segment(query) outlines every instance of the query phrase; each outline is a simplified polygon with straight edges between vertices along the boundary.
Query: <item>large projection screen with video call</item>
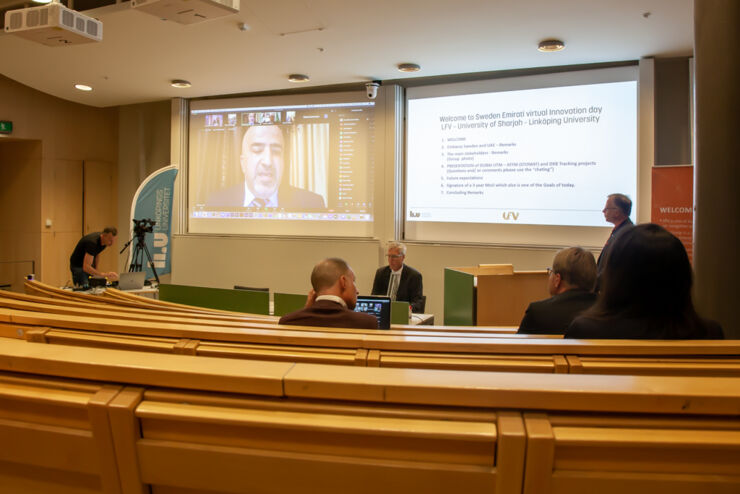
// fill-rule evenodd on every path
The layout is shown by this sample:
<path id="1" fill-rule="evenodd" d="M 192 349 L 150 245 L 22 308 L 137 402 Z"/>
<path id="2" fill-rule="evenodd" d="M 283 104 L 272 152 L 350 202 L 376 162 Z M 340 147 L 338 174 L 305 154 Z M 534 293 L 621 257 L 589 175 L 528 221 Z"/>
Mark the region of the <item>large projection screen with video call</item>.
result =
<path id="1" fill-rule="evenodd" d="M 374 187 L 376 146 L 375 131 L 375 101 L 369 101 L 362 92 L 195 100 L 190 101 L 188 169 L 188 229 L 189 233 L 362 237 L 372 237 L 374 233 Z"/>
<path id="2" fill-rule="evenodd" d="M 602 211 L 608 193 L 626 193 L 633 201 L 632 219 L 635 219 L 638 168 L 637 129 L 638 101 L 638 67 L 634 65 L 621 67 L 411 88 L 407 90 L 406 125 L 405 238 L 409 240 L 556 246 L 575 245 L 602 246 L 611 225 L 605 222 Z"/>

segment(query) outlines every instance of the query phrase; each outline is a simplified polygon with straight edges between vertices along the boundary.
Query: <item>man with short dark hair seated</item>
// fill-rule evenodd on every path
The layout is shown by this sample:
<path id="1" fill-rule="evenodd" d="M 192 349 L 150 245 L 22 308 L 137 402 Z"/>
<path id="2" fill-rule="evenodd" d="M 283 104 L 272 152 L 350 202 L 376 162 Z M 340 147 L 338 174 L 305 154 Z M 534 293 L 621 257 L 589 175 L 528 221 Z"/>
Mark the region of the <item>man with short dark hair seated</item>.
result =
<path id="1" fill-rule="evenodd" d="M 358 292 L 355 282 L 355 274 L 348 264 L 344 260 L 337 258 L 328 258 L 317 264 L 313 269 L 311 276 L 311 283 L 313 288 L 309 293 L 307 303 L 304 308 L 281 317 L 278 324 L 287 324 L 303 326 L 333 327 L 367 329 L 378 329 L 378 323 L 376 317 L 372 315 L 353 311 L 356 304 Z"/>
<path id="2" fill-rule="evenodd" d="M 566 329 L 575 317 L 593 305 L 596 300 L 596 294 L 592 292 L 596 279 L 596 265 L 593 254 L 579 247 L 571 247 L 558 252 L 553 261 L 553 267 L 549 269 L 548 288 L 551 298 L 531 303 L 527 309 L 519 327 L 518 334 L 564 334 Z"/>

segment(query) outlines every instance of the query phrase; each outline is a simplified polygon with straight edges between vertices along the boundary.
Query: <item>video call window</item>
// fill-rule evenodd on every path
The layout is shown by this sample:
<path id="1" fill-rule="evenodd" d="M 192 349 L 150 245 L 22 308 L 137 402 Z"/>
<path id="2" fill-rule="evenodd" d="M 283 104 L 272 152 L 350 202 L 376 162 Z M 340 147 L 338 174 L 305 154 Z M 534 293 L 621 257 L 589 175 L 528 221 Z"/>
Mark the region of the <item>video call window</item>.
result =
<path id="1" fill-rule="evenodd" d="M 265 106 L 231 105 L 229 100 L 208 100 L 191 102 L 188 168 L 189 231 L 252 233 L 259 230 L 245 225 L 234 226 L 235 222 L 309 221 L 314 222 L 372 222 L 374 197 L 375 103 L 356 96 L 357 100 L 340 103 Z M 348 236 L 355 236 L 356 228 L 350 226 Z M 366 236 L 371 227 L 362 227 L 362 236 Z"/>

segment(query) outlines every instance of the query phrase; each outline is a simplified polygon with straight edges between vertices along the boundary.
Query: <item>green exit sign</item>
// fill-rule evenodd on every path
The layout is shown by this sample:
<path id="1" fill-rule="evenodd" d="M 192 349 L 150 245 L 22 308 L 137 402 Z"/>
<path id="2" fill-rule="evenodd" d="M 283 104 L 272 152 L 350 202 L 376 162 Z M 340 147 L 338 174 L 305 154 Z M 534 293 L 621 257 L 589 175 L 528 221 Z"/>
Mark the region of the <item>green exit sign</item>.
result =
<path id="1" fill-rule="evenodd" d="M 13 127 L 13 123 L 10 121 L 0 121 L 0 133 L 8 134 L 12 133 Z"/>

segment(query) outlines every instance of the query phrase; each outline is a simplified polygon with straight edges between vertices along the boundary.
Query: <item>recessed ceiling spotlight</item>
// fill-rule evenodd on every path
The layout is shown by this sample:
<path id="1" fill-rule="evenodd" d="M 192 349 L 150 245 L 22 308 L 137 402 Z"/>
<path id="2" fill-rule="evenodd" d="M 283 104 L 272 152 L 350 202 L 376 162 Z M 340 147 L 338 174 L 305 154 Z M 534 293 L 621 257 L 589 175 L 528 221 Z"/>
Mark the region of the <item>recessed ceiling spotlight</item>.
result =
<path id="1" fill-rule="evenodd" d="M 75 88 L 82 91 L 92 91 L 93 89 L 92 87 L 87 85 L 81 84 L 75 84 Z"/>
<path id="2" fill-rule="evenodd" d="M 188 81 L 186 80 L 176 79 L 171 81 L 171 86 L 177 88 L 188 88 L 192 86 L 192 84 Z"/>
<path id="3" fill-rule="evenodd" d="M 53 1 L 51 0 L 33 0 L 34 3 L 45 4 L 50 3 Z"/>
<path id="4" fill-rule="evenodd" d="M 420 66 L 418 64 L 410 63 L 402 63 L 397 66 L 397 68 L 400 72 L 404 72 L 408 73 L 413 72 L 417 72 L 420 70 Z"/>
<path id="5" fill-rule="evenodd" d="M 297 83 L 308 82 L 310 79 L 308 75 L 302 74 L 291 74 L 287 77 L 290 82 Z"/>
<path id="6" fill-rule="evenodd" d="M 563 50 L 566 47 L 563 41 L 555 39 L 548 39 L 541 41 L 538 45 L 538 50 L 542 52 L 554 52 Z"/>

